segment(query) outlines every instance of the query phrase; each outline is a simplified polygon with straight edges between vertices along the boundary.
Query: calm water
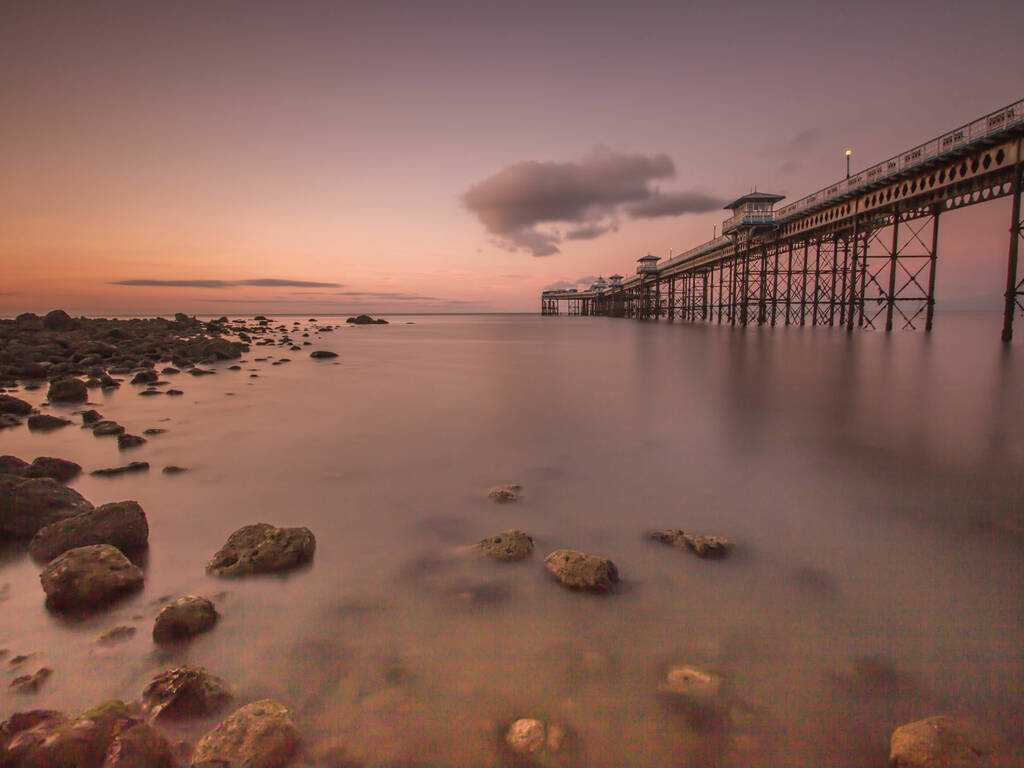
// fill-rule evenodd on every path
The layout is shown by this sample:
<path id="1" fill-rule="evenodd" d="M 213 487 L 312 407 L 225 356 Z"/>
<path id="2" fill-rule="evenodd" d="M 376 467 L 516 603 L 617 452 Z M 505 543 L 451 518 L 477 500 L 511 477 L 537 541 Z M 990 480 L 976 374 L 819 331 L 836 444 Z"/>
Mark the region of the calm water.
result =
<path id="1" fill-rule="evenodd" d="M 336 365 L 277 348 L 254 347 L 241 371 L 174 379 L 184 398 L 139 398 L 136 386 L 92 396 L 98 409 L 136 434 L 151 426 L 170 431 L 120 456 L 115 442 L 72 427 L 41 436 L 21 428 L 0 433 L 1 453 L 70 458 L 90 470 L 141 458 L 152 463 L 151 473 L 110 479 L 82 476 L 72 484 L 94 503 L 136 498 L 148 513 L 151 531 L 144 592 L 85 622 L 62 620 L 44 610 L 37 566 L 17 549 L 0 554 L 0 586 L 10 584 L 0 611 L 0 649 L 40 655 L 25 666 L 53 666 L 54 676 L 31 698 L 0 692 L 0 716 L 36 706 L 76 711 L 107 697 L 136 698 L 152 675 L 178 662 L 204 665 L 230 683 L 241 701 L 271 695 L 294 707 L 312 756 L 336 746 L 334 764 L 503 766 L 497 733 L 512 717 L 535 716 L 565 723 L 579 745 L 568 764 L 592 766 L 884 765 L 893 727 L 937 712 L 978 717 L 1009 740 L 1010 765 L 1022 757 L 1024 510 L 1024 349 L 1002 349 L 995 315 L 941 315 L 933 336 L 802 329 L 765 331 L 593 318 L 506 316 L 393 318 L 389 327 L 341 328 L 312 340 L 341 354 Z M 311 527 L 319 543 L 313 567 L 286 577 L 223 581 L 207 577 L 203 566 L 233 529 L 256 521 Z M 710 665 L 727 677 L 725 721 L 700 728 L 663 706 L 655 693 L 661 671 L 672 661 Z M 176 651 L 155 651 L 149 635 L 160 598 L 187 593 L 213 597 L 223 618 L 215 629 Z M 568 592 L 546 576 L 542 556 L 564 546 L 612 557 L 624 578 L 620 590 L 604 598 Z M 534 535 L 539 551 L 526 563 L 502 565 L 462 558 L 457 548 L 514 525 Z M 645 530 L 676 526 L 732 538 L 739 547 L 730 560 L 711 562 L 644 540 Z M 850 679 L 848 669 L 861 656 L 893 665 L 898 681 L 879 690 Z M 489 485 L 519 481 L 526 487 L 522 501 L 501 506 L 484 498 Z M 95 636 L 119 623 L 138 626 L 136 638 L 113 648 L 98 648 Z M 193 739 L 210 724 L 171 727 L 174 738 Z M 278 367 L 252 361 L 267 354 L 294 360 Z M 184 476 L 163 476 L 165 463 L 190 467 Z M 39 403 L 45 390 L 22 395 Z"/>

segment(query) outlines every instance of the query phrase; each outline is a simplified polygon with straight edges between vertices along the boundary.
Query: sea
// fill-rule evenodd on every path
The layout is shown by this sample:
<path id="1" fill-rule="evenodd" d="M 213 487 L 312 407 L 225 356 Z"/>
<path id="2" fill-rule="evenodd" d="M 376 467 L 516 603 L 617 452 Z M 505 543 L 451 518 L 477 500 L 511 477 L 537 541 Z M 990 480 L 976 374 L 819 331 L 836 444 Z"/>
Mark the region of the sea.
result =
<path id="1" fill-rule="evenodd" d="M 150 678 L 176 665 L 202 666 L 228 683 L 238 704 L 271 697 L 289 706 L 304 737 L 298 766 L 884 766 L 893 730 L 902 724 L 940 713 L 975 720 L 998 742 L 1007 765 L 1024 765 L 1024 396 L 1022 344 L 1002 345 L 996 313 L 938 313 L 934 332 L 872 332 L 825 328 L 762 328 L 540 315 L 390 316 L 388 326 L 350 326 L 341 317 L 272 317 L 304 347 L 253 346 L 237 372 L 215 363 L 216 376 L 165 376 L 184 396 L 139 397 L 139 386 L 91 392 L 91 406 L 140 435 L 147 427 L 167 430 L 130 451 L 75 425 L 41 435 L 21 427 L 0 432 L 0 454 L 70 458 L 86 470 L 70 484 L 95 504 L 137 499 L 151 526 L 143 591 L 87 618 L 69 618 L 47 611 L 36 565 L 19 544 L 0 549 L 0 665 L 6 679 L 47 666 L 54 672 L 36 694 L 18 694 L 0 685 L 0 719 L 29 708 L 77 712 L 112 697 L 137 701 Z M 231 532 L 254 522 L 310 527 L 318 542 L 313 564 L 285 575 L 226 580 L 207 575 L 205 565 Z M 186 644 L 160 648 L 151 641 L 152 619 L 167 600 L 190 593 L 211 598 L 221 616 L 217 626 Z M 544 556 L 563 547 L 611 558 L 622 580 L 608 595 L 565 589 L 544 568 Z M 538 718 L 567 734 L 559 750 L 523 764 L 504 747 L 504 730 L 517 718 Z M 680 663 L 709 671 L 724 681 L 702 718 L 665 692 L 665 672 Z M 475 557 L 471 544 L 511 527 L 526 531 L 536 542 L 532 558 L 509 564 Z M 735 546 L 726 560 L 705 559 L 647 538 L 665 527 L 729 538 Z M 220 718 L 161 724 L 172 741 L 193 743 Z M 132 460 L 149 461 L 150 472 L 107 478 L 88 473 Z M 490 486 L 521 483 L 520 499 L 499 504 L 486 496 Z M 98 635 L 121 624 L 138 628 L 125 643 L 101 646 Z M 40 406 L 46 389 L 13 393 Z M 335 360 L 310 359 L 316 349 L 337 352 Z M 81 407 L 53 405 L 43 410 L 66 415 Z M 162 474 L 167 464 L 188 468 L 182 475 Z"/>

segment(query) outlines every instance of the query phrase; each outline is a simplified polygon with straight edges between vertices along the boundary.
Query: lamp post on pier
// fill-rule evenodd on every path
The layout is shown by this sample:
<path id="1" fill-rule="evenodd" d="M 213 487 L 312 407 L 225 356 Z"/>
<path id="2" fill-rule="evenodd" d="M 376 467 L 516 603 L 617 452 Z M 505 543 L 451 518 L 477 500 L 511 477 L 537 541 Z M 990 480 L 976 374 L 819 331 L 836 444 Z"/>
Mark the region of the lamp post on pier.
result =
<path id="1" fill-rule="evenodd" d="M 850 165 L 852 150 L 847 149 L 845 153 L 846 159 L 846 179 L 848 180 L 850 177 Z"/>

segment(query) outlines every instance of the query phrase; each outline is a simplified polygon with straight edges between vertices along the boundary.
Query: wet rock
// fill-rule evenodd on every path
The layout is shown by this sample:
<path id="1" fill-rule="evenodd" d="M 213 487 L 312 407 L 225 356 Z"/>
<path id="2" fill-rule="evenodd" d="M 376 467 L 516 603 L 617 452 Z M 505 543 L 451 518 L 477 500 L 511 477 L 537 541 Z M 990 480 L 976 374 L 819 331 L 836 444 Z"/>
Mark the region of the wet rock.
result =
<path id="1" fill-rule="evenodd" d="M 180 396 L 184 394 L 183 391 L 176 389 L 169 389 L 166 391 L 166 395 L 171 396 Z"/>
<path id="2" fill-rule="evenodd" d="M 992 742 L 974 724 L 946 716 L 935 716 L 900 726 L 892 735 L 890 745 L 890 768 L 965 768 L 988 765 L 987 759 L 993 751 Z"/>
<path id="3" fill-rule="evenodd" d="M 12 750 L 8 750 L 13 739 L 20 734 L 34 728 L 48 724 L 52 726 L 67 721 L 67 716 L 60 712 L 51 710 L 33 710 L 12 714 L 9 719 L 0 724 L 0 766 L 20 768 L 29 739 L 19 739 L 19 746 Z"/>
<path id="4" fill-rule="evenodd" d="M 23 476 L 24 472 L 29 468 L 30 464 L 16 456 L 8 455 L 4 455 L 0 457 L 0 474 L 5 474 Z"/>
<path id="5" fill-rule="evenodd" d="M 84 383 L 78 379 L 74 378 L 63 378 L 51 382 L 47 395 L 47 398 L 52 402 L 57 402 L 78 403 L 85 402 L 88 398 L 88 390 Z"/>
<path id="6" fill-rule="evenodd" d="M 652 539 L 682 549 L 691 551 L 703 558 L 721 559 L 728 556 L 734 544 L 726 538 L 714 536 L 708 536 L 686 532 L 680 529 L 668 529 L 659 531 L 653 531 L 648 535 Z"/>
<path id="7" fill-rule="evenodd" d="M 120 435 L 125 433 L 125 428 L 116 422 L 109 420 L 103 420 L 93 423 L 92 428 L 93 435 L 97 437 Z"/>
<path id="8" fill-rule="evenodd" d="M 139 396 L 155 396 L 165 394 L 162 390 L 151 388 L 138 392 Z"/>
<path id="9" fill-rule="evenodd" d="M 76 328 L 78 324 L 63 310 L 55 309 L 46 314 L 42 319 L 42 324 L 44 328 L 48 330 L 63 331 L 72 330 Z"/>
<path id="10" fill-rule="evenodd" d="M 0 475 L 0 538 L 30 538 L 41 528 L 54 522 L 91 510 L 94 506 L 76 491 L 50 478 L 21 478 L 10 475 Z"/>
<path id="11" fill-rule="evenodd" d="M 115 627 L 100 634 L 97 638 L 96 642 L 100 645 L 108 646 L 117 644 L 128 640 L 136 634 L 137 630 L 134 626 L 123 625 Z"/>
<path id="12" fill-rule="evenodd" d="M 47 477 L 63 483 L 67 482 L 81 473 L 82 467 L 78 464 L 68 460 L 51 457 L 38 457 L 23 471 L 22 476 L 32 478 Z"/>
<path id="13" fill-rule="evenodd" d="M 172 642 L 187 639 L 206 631 L 214 626 L 219 617 L 212 602 L 206 598 L 189 595 L 178 599 L 163 608 L 156 617 L 152 634 L 155 642 L 160 643 Z"/>
<path id="14" fill-rule="evenodd" d="M 33 409 L 31 404 L 16 397 L 6 394 L 0 394 L 0 414 L 27 415 L 31 413 Z"/>
<path id="15" fill-rule="evenodd" d="M 288 570 L 311 560 L 315 550 L 315 539 L 311 531 L 306 527 L 278 528 L 265 523 L 246 526 L 232 533 L 225 544 L 214 556 L 205 569 L 215 575 L 229 577 L 251 574 L 280 572 Z"/>
<path id="16" fill-rule="evenodd" d="M 681 664 L 669 667 L 659 684 L 657 689 L 660 696 L 676 707 L 692 707 L 702 710 L 712 710 L 719 705 L 723 686 L 723 677 L 697 666 Z"/>
<path id="17" fill-rule="evenodd" d="M 487 494 L 488 498 L 498 502 L 508 502 L 517 500 L 520 496 L 522 491 L 522 486 L 519 484 L 508 484 L 493 487 L 489 489 Z"/>
<path id="18" fill-rule="evenodd" d="M 165 474 L 179 474 L 187 471 L 187 469 L 176 465 L 166 465 L 161 471 Z"/>
<path id="19" fill-rule="evenodd" d="M 522 755 L 530 755 L 544 748 L 546 743 L 546 727 L 542 721 L 530 718 L 524 718 L 514 721 L 510 726 L 506 734 L 506 742 L 515 753 Z"/>
<path id="20" fill-rule="evenodd" d="M 610 590 L 619 580 L 617 568 L 611 560 L 573 550 L 563 549 L 550 553 L 545 559 L 546 567 L 560 582 L 568 587 L 602 592 Z"/>
<path id="21" fill-rule="evenodd" d="M 38 561 L 48 561 L 69 550 L 90 545 L 107 544 L 115 547 L 123 553 L 129 553 L 146 547 L 148 543 L 148 523 L 144 511 L 136 501 L 130 500 L 105 504 L 73 517 L 55 522 L 39 530 L 28 544 L 30 554 Z"/>
<path id="22" fill-rule="evenodd" d="M 175 760 L 170 744 L 166 738 L 150 725 L 143 723 L 136 723 L 125 729 L 120 729 L 105 757 L 102 768 L 174 768 Z"/>
<path id="23" fill-rule="evenodd" d="M 98 469 L 91 472 L 90 474 L 96 476 L 118 476 L 126 473 L 148 471 L 150 467 L 149 463 L 144 461 L 133 461 L 126 465 L 117 467 Z"/>
<path id="24" fill-rule="evenodd" d="M 338 354 L 330 351 L 324 350 L 316 350 L 310 353 L 310 357 L 314 359 L 325 359 L 334 358 L 338 357 Z"/>
<path id="25" fill-rule="evenodd" d="M 144 580 L 142 571 L 134 565 L 116 548 L 107 543 L 75 548 L 63 553 L 48 564 L 40 576 L 41 583 L 47 596 L 47 605 L 56 610 L 78 609 L 89 610 L 103 606 L 118 598 L 141 588 Z"/>
<path id="26" fill-rule="evenodd" d="M 517 766 L 523 764 L 540 768 L 549 768 L 574 764 L 568 741 L 568 731 L 564 726 L 534 718 L 521 718 L 511 723 L 505 731 L 503 741 L 506 748 L 516 759 Z"/>
<path id="27" fill-rule="evenodd" d="M 29 720 L 36 720 L 36 724 L 16 732 L 7 743 L 7 762 L 3 765 L 21 768 L 98 768 L 102 763 L 120 723 L 131 719 L 131 713 L 122 701 L 110 701 L 69 720 L 59 713 L 39 714 Z"/>
<path id="28" fill-rule="evenodd" d="M 143 691 L 142 696 L 143 706 L 152 718 L 182 718 L 201 717 L 214 713 L 224 706 L 232 697 L 229 690 L 221 680 L 201 667 L 188 667 L 184 666 L 163 672 L 152 680 Z"/>
<path id="29" fill-rule="evenodd" d="M 140 446 L 148 442 L 144 437 L 127 434 L 119 434 L 117 437 L 118 449 L 123 450 Z"/>
<path id="30" fill-rule="evenodd" d="M 207 375 L 212 375 L 216 372 L 212 370 L 203 369 L 196 367 L 194 367 L 185 372 L 195 377 Z"/>
<path id="31" fill-rule="evenodd" d="M 146 384 L 158 381 L 159 377 L 158 373 L 154 370 L 148 369 L 139 372 L 133 377 L 130 383 L 133 384 Z"/>
<path id="32" fill-rule="evenodd" d="M 475 545 L 475 549 L 482 554 L 498 560 L 509 561 L 521 560 L 531 555 L 533 551 L 533 539 L 521 530 L 515 529 L 510 529 L 480 541 Z"/>
<path id="33" fill-rule="evenodd" d="M 162 374 L 167 375 L 175 375 L 181 373 L 180 369 L 170 366 L 164 367 L 161 371 Z"/>
<path id="34" fill-rule="evenodd" d="M 24 694 L 35 693 L 50 676 L 52 674 L 52 670 L 46 667 L 42 667 L 34 673 L 30 675 L 24 675 L 14 678 L 9 684 L 9 688 L 17 693 Z"/>
<path id="35" fill-rule="evenodd" d="M 286 765 L 292 758 L 298 746 L 300 736 L 288 710 L 282 703 L 267 699 L 252 703 L 238 710 L 201 739 L 192 758 L 191 766 L 204 768 L 216 766 L 226 768 L 275 768 Z"/>
<path id="36" fill-rule="evenodd" d="M 33 414 L 28 417 L 27 424 L 29 429 L 33 431 L 51 431 L 71 424 L 70 420 L 58 417 L 48 414 Z"/>
<path id="37" fill-rule="evenodd" d="M 148 428 L 143 431 L 143 435 L 158 435 L 163 434 L 167 432 L 167 430 L 163 428 Z"/>
<path id="38" fill-rule="evenodd" d="M 368 315 L 364 314 L 361 314 L 355 317 L 350 317 L 346 319 L 346 323 L 358 325 L 388 324 L 388 321 L 381 319 L 375 319 Z"/>

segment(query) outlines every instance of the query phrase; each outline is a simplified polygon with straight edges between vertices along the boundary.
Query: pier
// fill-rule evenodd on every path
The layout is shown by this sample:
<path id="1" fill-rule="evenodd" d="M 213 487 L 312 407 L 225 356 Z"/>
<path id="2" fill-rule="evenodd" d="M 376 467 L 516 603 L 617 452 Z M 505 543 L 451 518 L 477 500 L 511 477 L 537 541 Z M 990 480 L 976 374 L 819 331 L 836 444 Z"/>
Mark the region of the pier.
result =
<path id="1" fill-rule="evenodd" d="M 616 275 L 585 290 L 544 291 L 541 297 L 542 315 L 594 315 L 767 326 L 801 325 L 890 330 L 933 328 L 940 215 L 949 211 L 1012 196 L 1002 332 L 1002 341 L 1012 340 L 1014 315 L 1024 309 L 1024 280 L 1019 275 L 1018 262 L 1024 230 L 1020 209 L 1024 173 L 1024 103 L 1023 99 L 778 209 L 782 196 L 757 192 L 742 196 L 725 207 L 733 213 L 722 225 L 722 235 L 666 260 L 648 254 L 637 260 L 636 274 L 626 278 Z"/>

